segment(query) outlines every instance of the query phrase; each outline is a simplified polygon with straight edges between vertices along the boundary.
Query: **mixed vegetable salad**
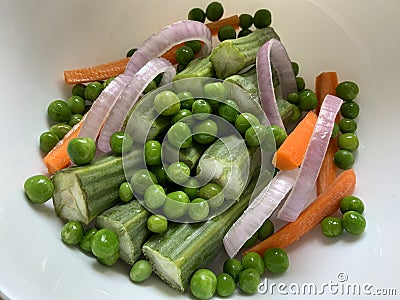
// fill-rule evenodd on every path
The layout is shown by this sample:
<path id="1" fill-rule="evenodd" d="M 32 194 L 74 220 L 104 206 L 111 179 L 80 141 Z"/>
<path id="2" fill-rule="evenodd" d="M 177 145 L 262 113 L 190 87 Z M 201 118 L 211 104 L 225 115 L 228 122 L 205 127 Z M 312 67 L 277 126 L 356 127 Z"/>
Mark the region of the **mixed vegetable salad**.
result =
<path id="1" fill-rule="evenodd" d="M 319 225 L 324 236 L 335 239 L 345 232 L 355 235 L 362 234 L 366 227 L 363 201 L 352 194 L 356 183 L 353 154 L 360 144 L 356 133 L 359 107 L 356 101 L 359 91 L 357 84 L 350 81 L 339 82 L 337 73 L 330 71 L 317 75 L 313 91 L 299 74 L 299 65 L 289 58 L 277 32 L 271 27 L 272 15 L 268 9 L 259 9 L 252 15 L 245 13 L 224 18 L 224 8 L 220 2 L 211 2 L 205 9 L 193 8 L 188 13 L 188 19 L 171 24 L 148 38 L 139 48 L 130 50 L 124 59 L 93 67 L 64 71 L 65 82 L 72 85 L 72 96 L 65 100 L 55 100 L 48 105 L 48 115 L 53 122 L 49 130 L 40 135 L 40 145 L 49 174 L 34 175 L 25 181 L 24 187 L 28 200 L 41 204 L 52 198 L 56 214 L 66 222 L 61 232 L 61 239 L 65 244 L 78 246 L 85 252 L 91 253 L 102 265 L 113 266 L 119 259 L 131 265 L 130 278 L 135 284 L 144 281 L 154 273 L 172 287 L 182 292 L 188 289 L 197 299 L 209 299 L 215 294 L 224 297 L 232 295 L 237 288 L 248 294 L 256 293 L 262 277 L 271 273 L 283 273 L 289 268 L 289 260 L 285 248 L 298 240 L 311 229 Z M 206 267 L 220 250 L 222 245 L 228 256 L 219 275 Z M 286 221 L 284 226 L 275 231 L 274 219 Z M 213 35 L 220 41 L 213 47 Z"/>

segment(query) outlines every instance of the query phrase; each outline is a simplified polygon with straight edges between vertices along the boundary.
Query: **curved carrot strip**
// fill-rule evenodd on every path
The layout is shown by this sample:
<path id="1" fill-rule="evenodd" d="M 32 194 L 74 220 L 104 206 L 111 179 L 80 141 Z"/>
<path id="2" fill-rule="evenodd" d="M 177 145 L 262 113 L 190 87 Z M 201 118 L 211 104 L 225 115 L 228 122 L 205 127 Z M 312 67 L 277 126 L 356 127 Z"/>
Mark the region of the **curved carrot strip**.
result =
<path id="1" fill-rule="evenodd" d="M 224 26 L 228 26 L 228 25 L 232 26 L 235 30 L 239 28 L 240 20 L 238 15 L 234 15 L 223 19 L 206 24 L 206 25 L 210 30 L 212 34 L 213 35 L 217 35 L 220 28 Z"/>
<path id="2" fill-rule="evenodd" d="M 254 252 L 264 255 L 264 253 L 267 249 L 276 247 L 279 248 L 284 248 L 292 244 L 300 239 L 305 234 L 320 223 L 324 218 L 332 214 L 338 210 L 340 206 L 340 202 L 342 198 L 349 195 L 353 192 L 356 182 L 356 173 L 351 169 L 349 169 L 340 174 L 330 186 L 311 203 L 299 216 L 294 222 L 288 223 L 275 233 L 263 241 L 243 253 Z"/>

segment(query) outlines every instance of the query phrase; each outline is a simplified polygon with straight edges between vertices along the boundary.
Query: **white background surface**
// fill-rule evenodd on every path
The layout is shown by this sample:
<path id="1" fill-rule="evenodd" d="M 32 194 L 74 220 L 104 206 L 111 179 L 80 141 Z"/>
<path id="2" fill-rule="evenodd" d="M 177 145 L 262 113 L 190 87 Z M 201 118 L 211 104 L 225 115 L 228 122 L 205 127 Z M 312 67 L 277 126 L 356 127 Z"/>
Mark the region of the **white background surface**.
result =
<path id="1" fill-rule="evenodd" d="M 0 0 L 0 98 L 2 110 L 0 119 L 2 163 L 0 167 L 0 292 L 14 299 L 128 299 L 141 296 L 148 299 L 187 298 L 191 295 L 175 292 L 155 277 L 141 285 L 132 284 L 129 279 L 129 268 L 122 264 L 112 269 L 100 265 L 77 249 L 65 246 L 60 239 L 62 223 L 55 215 L 50 202 L 42 206 L 30 204 L 24 197 L 23 182 L 27 177 L 45 171 L 38 148 L 39 133 L 47 130 L 46 109 L 49 102 L 58 98 L 66 98 L 71 90 L 63 82 L 63 70 L 102 63 L 123 57 L 128 49 L 139 45 L 147 36 L 174 21 L 185 18 L 190 8 L 197 6 L 205 8 L 209 1 L 148 0 L 144 1 L 125 0 L 103 1 Z M 361 107 L 358 133 L 361 143 L 355 167 L 359 182 L 355 194 L 366 202 L 367 232 L 358 238 L 345 235 L 335 241 L 324 239 L 317 228 L 299 242 L 288 248 L 291 266 L 284 275 L 270 277 L 269 282 L 292 284 L 338 282 L 337 275 L 344 271 L 348 276 L 347 283 L 371 284 L 374 288 L 397 288 L 397 295 L 387 299 L 399 299 L 400 285 L 396 275 L 400 267 L 398 252 L 399 243 L 398 234 L 400 201 L 398 169 L 400 165 L 398 150 L 400 145 L 397 133 L 400 107 L 398 88 L 400 76 L 399 50 L 400 2 L 396 0 L 292 0 L 242 1 L 223 1 L 226 11 L 225 16 L 245 12 L 252 14 L 259 8 L 269 8 L 273 15 L 273 26 L 278 32 L 292 59 L 299 63 L 301 75 L 306 79 L 307 86 L 313 88 L 315 75 L 323 71 L 336 70 L 341 80 L 353 80 L 359 84 L 361 91 L 357 101 Z M 285 297 L 275 289 L 273 294 L 255 295 L 250 299 L 280 299 Z M 343 296 L 347 299 L 360 299 L 360 296 Z M 296 296 L 296 299 L 310 299 L 310 296 Z M 213 267 L 220 271 L 221 265 L 217 262 Z M 335 297 L 326 290 L 324 297 Z"/>

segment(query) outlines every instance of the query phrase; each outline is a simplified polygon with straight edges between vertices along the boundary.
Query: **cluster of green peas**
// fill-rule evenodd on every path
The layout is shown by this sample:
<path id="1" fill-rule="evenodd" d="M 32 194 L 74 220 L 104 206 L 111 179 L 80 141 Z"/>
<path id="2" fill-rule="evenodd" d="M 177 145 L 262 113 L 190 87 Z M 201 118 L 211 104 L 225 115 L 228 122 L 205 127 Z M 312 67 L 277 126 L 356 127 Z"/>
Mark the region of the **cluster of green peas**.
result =
<path id="1" fill-rule="evenodd" d="M 75 245 L 85 252 L 93 254 L 97 260 L 97 261 L 106 266 L 112 266 L 116 264 L 119 259 L 119 237 L 113 230 L 105 228 L 99 229 L 92 227 L 85 230 L 81 223 L 76 221 L 68 221 L 63 227 L 61 233 L 61 238 L 64 243 L 71 246 Z M 138 260 L 132 265 L 130 272 L 130 279 L 134 282 L 142 282 L 152 275 L 152 265 L 146 260 Z"/>
<path id="2" fill-rule="evenodd" d="M 351 169 L 354 163 L 354 157 L 353 152 L 359 148 L 359 140 L 356 134 L 357 126 L 357 122 L 354 120 L 358 117 L 360 108 L 355 100 L 357 97 L 359 92 L 359 88 L 357 84 L 351 81 L 345 81 L 338 84 L 336 91 L 336 95 L 345 101 L 342 105 L 340 111 L 343 118 L 339 121 L 339 125 L 335 123 L 334 131 L 333 129 L 332 137 L 338 137 L 337 142 L 339 149 L 334 156 L 334 161 L 337 167 L 341 169 Z"/>
<path id="3" fill-rule="evenodd" d="M 279 274 L 285 272 L 289 266 L 289 261 L 288 256 L 285 250 L 281 248 L 268 248 L 262 256 L 256 252 L 247 252 L 240 260 L 236 258 L 228 258 L 223 265 L 223 272 L 217 275 L 212 271 L 208 269 L 198 269 L 192 276 L 190 282 L 190 289 L 192 294 L 199 299 L 210 299 L 216 292 L 219 297 L 227 297 L 232 295 L 235 291 L 237 287 L 243 292 L 247 294 L 253 294 L 257 292 L 261 279 L 266 270 L 274 274 Z"/>
<path id="4" fill-rule="evenodd" d="M 73 126 L 80 122 L 83 116 L 90 108 L 91 104 L 95 101 L 102 91 L 109 83 L 112 79 L 112 78 L 102 82 L 92 82 L 86 85 L 82 84 L 77 84 L 72 87 L 72 96 L 67 99 L 66 101 L 59 99 L 52 101 L 48 106 L 47 110 L 49 119 L 53 124 L 48 131 L 41 133 L 39 140 L 40 148 L 44 153 L 48 153 L 65 135 L 66 133 L 70 131 Z"/>
<path id="5" fill-rule="evenodd" d="M 363 215 L 364 209 L 364 204 L 360 198 L 353 196 L 347 196 L 342 198 L 340 204 L 340 210 L 342 214 L 341 218 L 332 216 L 324 218 L 321 223 L 321 229 L 323 234 L 328 237 L 336 237 L 341 235 L 344 230 L 349 233 L 353 235 L 358 235 L 362 234 L 365 230 L 366 226 L 366 220 Z"/>

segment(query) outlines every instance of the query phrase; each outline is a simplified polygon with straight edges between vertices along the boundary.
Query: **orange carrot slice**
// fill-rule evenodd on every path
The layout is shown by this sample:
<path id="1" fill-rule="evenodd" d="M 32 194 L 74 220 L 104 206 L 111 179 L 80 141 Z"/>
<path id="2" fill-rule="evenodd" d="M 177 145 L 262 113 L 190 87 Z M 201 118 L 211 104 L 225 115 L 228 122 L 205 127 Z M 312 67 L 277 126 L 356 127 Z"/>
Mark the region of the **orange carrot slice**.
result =
<path id="1" fill-rule="evenodd" d="M 301 165 L 315 125 L 317 120 L 317 116 L 314 112 L 310 111 L 297 126 L 287 137 L 283 144 L 279 147 L 274 156 L 273 161 L 274 165 L 280 170 L 289 170 L 297 168 Z"/>
<path id="2" fill-rule="evenodd" d="M 55 172 L 60 170 L 69 166 L 71 162 L 67 151 L 67 147 L 70 140 L 74 138 L 78 137 L 81 128 L 84 121 L 83 117 L 82 120 L 78 123 L 65 135 L 63 139 L 59 141 L 53 149 L 43 158 L 43 162 L 44 162 L 47 168 L 50 175 L 55 173 Z"/>
<path id="3" fill-rule="evenodd" d="M 321 194 L 335 179 L 337 175 L 337 168 L 334 162 L 333 158 L 335 154 L 338 150 L 337 142 L 337 138 L 335 138 L 330 140 L 320 171 L 316 184 L 317 191 L 317 195 Z M 323 72 L 316 77 L 315 84 L 315 89 L 318 101 L 317 111 L 319 112 L 320 107 L 326 95 L 336 95 L 336 88 L 338 84 L 338 76 L 336 72 Z M 336 123 L 338 123 L 340 118 L 339 113 L 336 118 Z"/>
<path id="4" fill-rule="evenodd" d="M 122 59 L 99 65 L 90 67 L 68 70 L 64 71 L 64 79 L 67 84 L 74 84 L 90 82 L 109 79 L 108 78 L 117 76 L 125 71 L 126 66 L 130 58 L 124 58 Z M 240 21 L 238 15 L 234 15 L 229 17 L 213 22 L 206 24 L 206 25 L 210 30 L 213 35 L 218 34 L 218 29 L 224 26 L 230 25 L 237 29 L 239 28 L 239 23 Z M 179 47 L 183 45 L 183 43 L 173 47 L 161 56 L 169 60 L 173 64 L 177 63 L 175 56 L 176 51 Z"/>
<path id="5" fill-rule="evenodd" d="M 228 17 L 217 21 L 206 24 L 206 25 L 210 30 L 212 34 L 213 35 L 217 35 L 220 28 L 221 28 L 224 26 L 228 26 L 228 25 L 232 26 L 235 30 L 239 28 L 239 26 L 240 20 L 238 15 L 235 15 Z"/>
<path id="6" fill-rule="evenodd" d="M 243 253 L 256 252 L 263 256 L 266 250 L 274 247 L 283 248 L 287 247 L 300 239 L 305 234 L 320 223 L 324 218 L 332 214 L 339 209 L 341 199 L 346 196 L 351 195 L 354 189 L 356 182 L 356 173 L 351 169 L 349 169 L 340 174 L 331 185 L 308 206 L 299 216 L 294 222 L 288 223 L 268 238 Z"/>

